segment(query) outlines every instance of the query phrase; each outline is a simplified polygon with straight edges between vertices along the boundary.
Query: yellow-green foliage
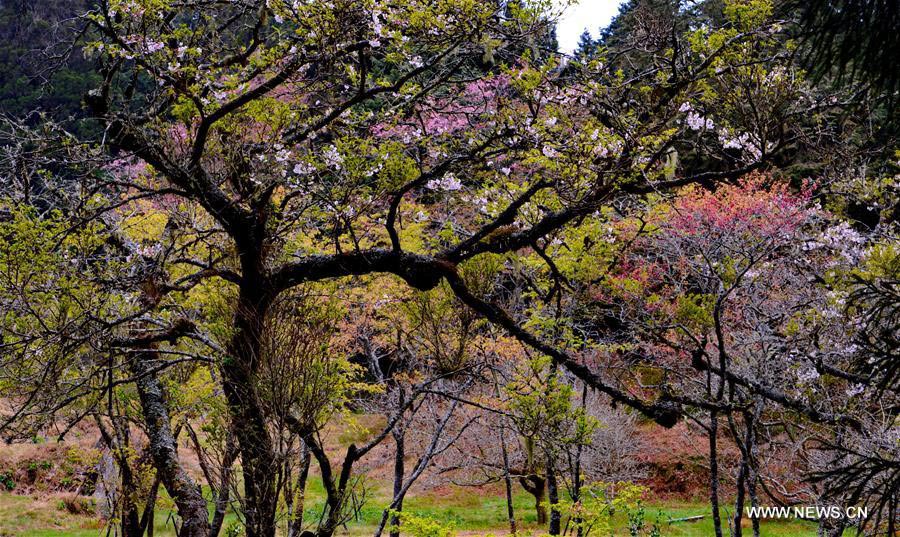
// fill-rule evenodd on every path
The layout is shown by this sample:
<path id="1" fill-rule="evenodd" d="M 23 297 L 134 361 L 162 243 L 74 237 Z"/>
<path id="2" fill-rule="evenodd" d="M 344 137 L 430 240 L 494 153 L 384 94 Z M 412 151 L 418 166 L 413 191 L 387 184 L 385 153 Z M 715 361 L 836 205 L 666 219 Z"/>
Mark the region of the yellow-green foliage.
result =
<path id="1" fill-rule="evenodd" d="M 102 295 L 83 267 L 75 263 L 96 253 L 105 240 L 99 223 L 88 224 L 79 229 L 71 230 L 70 225 L 57 211 L 38 218 L 33 209 L 23 206 L 11 206 L 11 219 L 0 224 L 0 288 L 19 303 L 28 305 L 3 312 L 2 318 L 7 346 L 17 343 L 15 334 L 50 332 L 61 329 L 68 323 L 88 312 L 94 315 L 102 315 L 105 308 L 118 302 L 113 298 Z M 45 354 L 54 352 L 54 346 L 51 342 L 44 350 Z"/>
<path id="2" fill-rule="evenodd" d="M 396 518 L 401 522 L 401 527 L 397 527 L 391 526 L 390 531 L 402 529 L 403 533 L 409 534 L 413 537 L 450 537 L 453 533 L 453 528 L 452 524 L 445 524 L 429 517 L 419 516 L 405 512 L 399 512 L 395 510 L 390 510 L 389 514 L 392 518 Z"/>
<path id="3" fill-rule="evenodd" d="M 314 290 L 311 297 L 299 294 L 289 295 L 273 308 L 263 339 L 259 388 L 264 404 L 283 407 L 307 427 L 320 428 L 338 413 L 346 412 L 350 398 L 362 393 L 374 393 L 381 388 L 363 381 L 364 368 L 349 362 L 349 354 L 335 349 L 338 323 L 343 313 L 336 301 L 322 300 Z"/>
<path id="4" fill-rule="evenodd" d="M 598 420 L 586 413 L 584 408 L 573 405 L 574 390 L 572 386 L 564 382 L 559 374 L 552 368 L 549 358 L 539 357 L 527 362 L 505 388 L 510 398 L 509 407 L 520 434 L 531 440 L 545 443 L 545 449 L 559 449 L 567 445 L 582 444 L 589 444 L 592 435 L 599 425 Z"/>
<path id="5" fill-rule="evenodd" d="M 605 482 L 597 482 L 581 488 L 579 501 L 563 500 L 555 505 L 547 505 L 552 509 L 559 511 L 579 533 L 585 537 L 593 534 L 602 535 L 615 535 L 614 531 L 617 527 L 613 517 L 624 515 L 629 521 L 633 535 L 642 535 L 643 523 L 643 510 L 642 499 L 650 492 L 648 488 L 628 482 L 609 483 Z"/>
<path id="6" fill-rule="evenodd" d="M 726 17 L 741 29 L 745 31 L 760 26 L 770 18 L 773 12 L 773 5 L 771 0 L 727 0 L 725 3 L 724 13 Z"/>
<path id="7" fill-rule="evenodd" d="M 897 279 L 900 275 L 900 245 L 893 243 L 879 243 L 872 246 L 866 253 L 861 266 L 856 272 L 858 276 L 866 280 L 879 279 Z"/>

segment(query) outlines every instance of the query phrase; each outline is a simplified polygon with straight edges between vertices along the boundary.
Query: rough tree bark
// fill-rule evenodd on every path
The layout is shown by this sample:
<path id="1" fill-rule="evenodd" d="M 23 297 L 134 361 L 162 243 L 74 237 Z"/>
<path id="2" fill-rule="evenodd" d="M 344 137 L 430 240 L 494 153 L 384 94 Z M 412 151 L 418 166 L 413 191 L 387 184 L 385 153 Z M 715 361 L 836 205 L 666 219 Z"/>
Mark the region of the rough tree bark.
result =
<path id="1" fill-rule="evenodd" d="M 244 253 L 242 263 L 244 268 L 234 323 L 234 333 L 227 350 L 229 354 L 222 366 L 223 386 L 240 452 L 244 478 L 244 494 L 247 537 L 274 537 L 276 532 L 277 493 L 274 478 L 277 464 L 271 439 L 266 428 L 264 413 L 256 391 L 255 382 L 261 344 L 260 337 L 271 298 L 264 288 L 260 257 Z M 257 257 L 248 261 L 246 257 Z"/>
<path id="2" fill-rule="evenodd" d="M 148 436 L 148 450 L 156 468 L 158 477 L 175 503 L 183 523 L 180 533 L 181 537 L 208 537 L 210 529 L 207 505 L 199 487 L 181 466 L 177 452 L 177 444 L 171 429 L 170 418 L 166 404 L 162 385 L 154 372 L 155 352 L 138 352 L 131 361 L 131 371 L 136 380 L 136 384 Z"/>

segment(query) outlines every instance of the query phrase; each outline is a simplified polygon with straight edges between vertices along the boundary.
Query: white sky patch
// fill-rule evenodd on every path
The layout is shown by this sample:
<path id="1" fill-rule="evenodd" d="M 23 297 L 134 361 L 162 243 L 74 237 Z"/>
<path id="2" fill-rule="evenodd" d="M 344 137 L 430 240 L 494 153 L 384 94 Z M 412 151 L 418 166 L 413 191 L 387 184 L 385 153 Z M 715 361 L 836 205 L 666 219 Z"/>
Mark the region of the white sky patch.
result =
<path id="1" fill-rule="evenodd" d="M 567 7 L 558 21 L 557 28 L 557 35 L 561 52 L 569 53 L 573 51 L 577 45 L 579 37 L 586 28 L 594 38 L 598 37 L 600 29 L 606 27 L 617 13 L 622 0 L 582 0 Z"/>

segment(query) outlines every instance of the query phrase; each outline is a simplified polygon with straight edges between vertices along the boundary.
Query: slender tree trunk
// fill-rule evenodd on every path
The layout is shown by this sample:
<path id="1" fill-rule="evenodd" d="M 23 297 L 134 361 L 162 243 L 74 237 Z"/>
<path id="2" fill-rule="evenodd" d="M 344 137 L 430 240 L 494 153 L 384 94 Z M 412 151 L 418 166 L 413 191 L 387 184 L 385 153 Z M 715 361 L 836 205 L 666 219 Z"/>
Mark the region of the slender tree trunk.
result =
<path id="1" fill-rule="evenodd" d="M 405 450 L 405 432 L 401 426 L 391 432 L 396 444 L 394 467 L 393 497 L 397 500 L 393 509 L 398 512 L 402 511 L 403 498 L 401 495 L 404 482 L 405 472 L 404 464 Z M 391 519 L 390 537 L 399 537 L 400 533 L 400 521 L 399 517 L 395 516 Z"/>
<path id="2" fill-rule="evenodd" d="M 734 510 L 730 523 L 731 533 L 732 537 L 742 537 L 742 528 L 743 510 L 745 498 L 745 491 L 748 469 L 748 456 L 746 441 L 739 433 L 738 427 L 732 415 L 728 414 L 727 419 L 733 438 L 741 453 L 741 456 L 736 484 L 736 492 Z M 747 422 L 748 430 L 752 427 L 752 422 Z"/>
<path id="3" fill-rule="evenodd" d="M 846 521 L 843 519 L 834 519 L 823 517 L 819 521 L 818 530 L 818 534 L 824 537 L 842 537 L 846 528 Z M 891 536 L 896 535 L 896 532 L 888 531 L 885 535 Z"/>
<path id="4" fill-rule="evenodd" d="M 322 447 L 310 433 L 304 439 L 318 462 L 326 495 L 326 506 L 323 520 L 316 534 L 319 537 L 331 537 L 339 526 L 347 497 L 347 491 L 353 465 L 358 459 L 357 449 L 355 443 L 348 446 L 339 476 L 335 479 L 330 461 Z"/>
<path id="5" fill-rule="evenodd" d="M 547 484 L 548 496 L 550 507 L 550 512 L 549 535 L 559 535 L 561 531 L 561 514 L 558 508 L 559 498 L 556 472 L 551 455 L 547 453 Z"/>
<path id="6" fill-rule="evenodd" d="M 430 464 L 434 456 L 443 449 L 439 447 L 441 436 L 459 403 L 454 400 L 442 419 L 436 427 L 432 435 L 431 441 L 417 461 L 408 477 L 404 477 L 404 463 L 399 459 L 400 466 L 395 466 L 394 496 L 390 505 L 383 511 L 381 520 L 373 537 L 380 537 L 387 522 L 390 509 L 401 511 L 403 501 L 411 486 L 415 483 Z M 402 441 L 406 424 L 399 424 L 401 442 L 398 447 L 398 453 L 404 452 Z"/>
<path id="7" fill-rule="evenodd" d="M 756 493 L 756 474 L 753 467 L 754 461 L 755 439 L 755 426 L 756 420 L 761 412 L 761 406 L 757 402 L 752 412 L 744 412 L 745 435 L 741 437 L 734 419 L 729 414 L 728 421 L 735 440 L 741 451 L 741 460 L 737 484 L 737 492 L 733 519 L 734 533 L 735 537 L 741 537 L 743 531 L 741 526 L 745 499 L 745 489 L 750 498 L 751 506 L 755 507 L 757 502 Z M 750 518 L 754 529 L 754 537 L 759 537 L 759 524 L 758 517 L 754 515 Z"/>
<path id="8" fill-rule="evenodd" d="M 573 469 L 572 484 L 572 501 L 577 504 L 580 500 L 580 492 L 582 481 L 581 465 L 583 452 L 583 444 L 579 443 L 576 448 L 574 464 L 571 465 Z M 575 517 L 572 521 L 577 527 L 576 533 L 577 537 L 583 537 L 584 528 L 580 517 Z M 587 388 L 587 384 L 583 382 L 581 400 L 581 406 L 582 410 L 586 410 Z M 569 523 L 567 521 L 567 528 Z"/>
<path id="9" fill-rule="evenodd" d="M 179 537 L 208 537 L 210 528 L 207 505 L 199 487 L 181 466 L 177 452 L 177 444 L 171 429 L 171 425 L 162 385 L 153 370 L 155 354 L 151 352 L 141 352 L 136 355 L 131 363 L 131 372 L 136 378 L 136 384 L 149 441 L 148 449 L 157 471 L 157 475 L 176 505 L 183 522 Z"/>
<path id="10" fill-rule="evenodd" d="M 141 527 L 141 520 L 135 500 L 138 488 L 129 462 L 129 439 L 130 435 L 127 424 L 119 417 L 113 415 L 113 404 L 111 398 L 108 411 L 112 426 L 112 434 L 105 427 L 99 417 L 96 417 L 98 427 L 102 438 L 118 468 L 120 481 L 118 489 L 112 498 L 116 498 L 115 503 L 111 505 L 113 515 L 117 509 L 119 514 L 122 537 L 142 537 L 144 532 Z"/>
<path id="11" fill-rule="evenodd" d="M 540 526 L 545 526 L 548 522 L 545 490 L 543 486 L 534 494 L 535 501 L 537 524 Z"/>
<path id="12" fill-rule="evenodd" d="M 742 523 L 745 495 L 745 490 L 747 475 L 747 464 L 746 460 L 742 460 L 739 470 L 736 486 L 736 491 L 735 506 L 732 521 L 732 535 L 735 537 L 742 537 Z"/>
<path id="13" fill-rule="evenodd" d="M 896 522 L 897 516 L 898 499 L 896 491 L 891 494 L 888 504 L 888 521 L 887 534 L 892 536 L 897 534 Z"/>
<path id="14" fill-rule="evenodd" d="M 508 519 L 511 535 L 515 536 L 517 532 L 513 501 L 512 482 L 510 472 L 508 452 L 505 439 L 505 427 L 501 422 L 500 435 L 502 458 L 504 469 L 504 478 Z"/>
<path id="15" fill-rule="evenodd" d="M 331 463 L 322 446 L 318 442 L 313 433 L 308 432 L 303 437 L 304 441 L 317 461 L 320 471 L 323 484 L 326 493 L 325 510 L 322 520 L 316 533 L 317 537 L 330 537 L 334 532 L 340 520 L 340 513 L 343 507 L 346 485 L 352 465 L 355 460 L 356 448 L 352 443 L 348 448 L 340 476 L 336 481 Z"/>
<path id="16" fill-rule="evenodd" d="M 147 537 L 153 537 L 154 531 L 155 507 L 157 500 L 160 481 L 158 473 L 155 477 L 148 496 L 140 522 L 141 531 L 146 534 Z"/>
<path id="17" fill-rule="evenodd" d="M 122 480 L 122 489 L 121 493 L 122 503 L 122 517 L 121 524 L 123 537 L 142 537 L 144 533 L 140 523 L 140 517 L 137 505 L 134 497 L 138 487 L 135 481 L 134 476 L 127 462 L 120 466 Z"/>
<path id="18" fill-rule="evenodd" d="M 238 454 L 238 449 L 236 445 L 233 433 L 229 432 L 226 438 L 226 442 L 225 449 L 217 495 L 215 499 L 215 507 L 209 533 L 209 537 L 217 537 L 221 531 L 230 500 L 230 488 L 232 469 L 233 465 Z"/>
<path id="19" fill-rule="evenodd" d="M 756 508 L 759 506 L 759 502 L 756 490 L 756 485 L 757 475 L 752 465 L 748 469 L 749 471 L 747 485 L 751 507 Z M 760 521 L 755 509 L 753 510 L 754 515 L 750 517 L 753 531 L 753 537 L 760 537 Z"/>
<path id="20" fill-rule="evenodd" d="M 717 448 L 718 420 L 718 415 L 715 410 L 710 413 L 709 441 L 710 483 L 710 500 L 715 533 L 716 537 L 723 537 L 719 505 L 719 482 L 718 471 Z"/>
<path id="21" fill-rule="evenodd" d="M 755 453 L 756 447 L 755 434 L 751 433 L 748 437 L 750 441 L 748 448 L 749 459 L 747 469 L 747 490 L 751 507 L 757 508 L 760 505 L 757 493 L 757 484 L 758 476 L 755 465 Z M 753 514 L 750 518 L 754 537 L 760 537 L 760 520 L 755 508 Z M 758 403 L 755 411 L 754 424 L 762 411 L 762 403 Z"/>
<path id="22" fill-rule="evenodd" d="M 311 460 L 311 454 L 308 446 L 304 441 L 301 458 L 300 469 L 297 481 L 296 488 L 296 500 L 294 503 L 294 517 L 290 524 L 289 537 L 299 537 L 302 533 L 302 527 L 304 519 L 305 499 L 305 491 L 307 484 Z"/>
<path id="23" fill-rule="evenodd" d="M 513 491 L 512 480 L 510 471 L 509 458 L 505 435 L 506 428 L 505 419 L 500 417 L 499 429 L 505 488 L 507 508 L 507 514 L 511 535 L 515 536 L 517 531 L 513 501 Z M 500 391 L 496 371 L 492 369 L 492 376 L 495 390 L 495 396 L 500 400 Z"/>
<path id="24" fill-rule="evenodd" d="M 129 458 L 130 452 L 130 435 L 128 422 L 123 419 L 120 415 L 112 419 L 114 431 L 118 440 L 116 444 L 119 448 L 117 452 L 122 480 L 122 528 L 124 537 L 141 537 L 143 533 L 140 526 L 140 520 L 136 498 L 139 486 L 131 467 Z"/>

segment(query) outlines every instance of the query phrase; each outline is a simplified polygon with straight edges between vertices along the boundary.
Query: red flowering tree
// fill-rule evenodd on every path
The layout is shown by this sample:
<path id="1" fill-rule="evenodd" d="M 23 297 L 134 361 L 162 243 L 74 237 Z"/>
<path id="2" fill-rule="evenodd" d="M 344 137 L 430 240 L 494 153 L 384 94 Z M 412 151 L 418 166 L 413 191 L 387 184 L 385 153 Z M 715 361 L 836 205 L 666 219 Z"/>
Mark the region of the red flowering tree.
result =
<path id="1" fill-rule="evenodd" d="M 852 373 L 855 328 L 842 323 L 843 313 L 834 307 L 835 276 L 854 266 L 864 238 L 811 202 L 811 186 L 795 190 L 764 175 L 751 175 L 732 185 L 724 185 L 713 191 L 690 187 L 664 203 L 658 201 L 648 206 L 640 216 L 617 222 L 614 242 L 622 244 L 616 269 L 609 273 L 595 295 L 603 312 L 611 303 L 622 303 L 617 315 L 637 343 L 624 347 L 617 358 L 639 372 L 633 384 L 665 391 L 671 399 L 693 409 L 709 437 L 711 502 L 717 533 L 721 533 L 719 445 L 721 419 L 741 455 L 734 477 L 737 493 L 732 531 L 738 534 L 746 495 L 757 505 L 760 485 L 790 481 L 792 487 L 826 469 L 828 463 L 819 443 L 792 447 L 804 454 L 805 468 L 793 467 L 786 477 L 780 454 L 791 442 L 780 429 L 761 424 L 768 419 L 780 424 L 804 420 L 810 422 L 808 437 L 833 447 L 834 438 L 868 438 L 873 430 L 889 434 L 867 410 L 860 395 L 878 383 Z M 791 500 L 785 488 L 775 500 L 820 502 L 831 493 L 847 502 L 846 490 L 810 487 L 795 489 Z"/>

